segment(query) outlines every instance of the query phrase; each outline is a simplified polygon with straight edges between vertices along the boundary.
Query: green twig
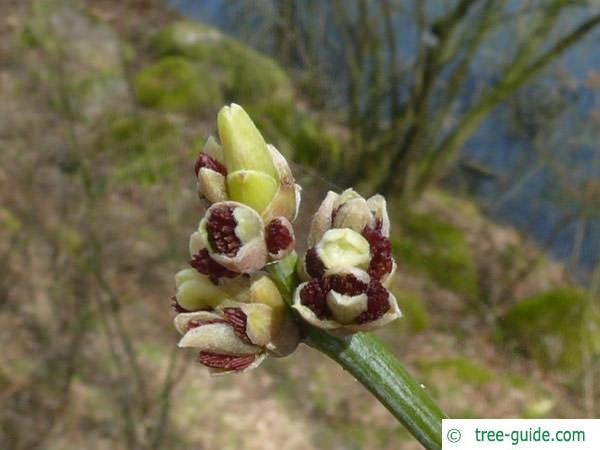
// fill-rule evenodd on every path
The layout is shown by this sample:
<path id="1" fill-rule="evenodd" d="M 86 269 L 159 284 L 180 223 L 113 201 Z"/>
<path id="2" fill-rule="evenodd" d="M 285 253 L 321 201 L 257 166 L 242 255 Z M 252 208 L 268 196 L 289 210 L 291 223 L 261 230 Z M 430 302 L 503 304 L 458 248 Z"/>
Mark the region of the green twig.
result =
<path id="1" fill-rule="evenodd" d="M 426 449 L 441 449 L 442 418 L 447 417 L 434 402 L 421 384 L 417 382 L 381 341 L 369 333 L 359 333 L 346 337 L 336 337 L 313 327 L 308 327 L 306 344 L 326 354 L 351 374 L 387 408 Z"/>
<path id="2" fill-rule="evenodd" d="M 345 337 L 337 337 L 314 327 L 304 324 L 305 343 L 313 348 L 323 352 L 339 364 L 352 375 L 386 407 L 427 450 L 441 450 L 441 441 L 442 419 L 447 417 L 430 397 L 423 385 L 416 381 L 380 340 L 368 333 L 359 333 Z M 269 267 L 269 273 L 286 299 L 291 302 L 294 290 L 298 283 L 295 271 L 297 257 L 294 253 L 283 261 Z"/>

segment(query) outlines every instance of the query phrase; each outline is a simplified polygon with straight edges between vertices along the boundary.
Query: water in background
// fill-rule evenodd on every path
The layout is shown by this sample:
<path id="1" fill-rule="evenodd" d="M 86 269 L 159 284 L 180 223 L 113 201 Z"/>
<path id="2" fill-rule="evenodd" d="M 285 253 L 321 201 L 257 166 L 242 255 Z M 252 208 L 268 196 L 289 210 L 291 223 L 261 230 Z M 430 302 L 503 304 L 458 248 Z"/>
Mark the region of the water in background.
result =
<path id="1" fill-rule="evenodd" d="M 501 107 L 488 118 L 466 145 L 462 154 L 463 158 L 480 163 L 502 177 L 513 170 L 525 153 L 533 155 L 528 163 L 531 170 L 525 174 L 522 183 L 517 186 L 504 186 L 499 194 L 500 182 L 490 181 L 482 183 L 474 194 L 479 203 L 497 220 L 511 224 L 542 242 L 546 240 L 569 208 L 568 199 L 560 205 L 548 200 L 553 194 L 553 173 L 546 167 L 540 166 L 533 152 L 525 152 L 531 144 L 513 136 L 507 124 L 507 107 Z M 588 38 L 584 43 L 573 48 L 556 61 L 555 66 L 565 71 L 573 82 L 572 100 L 577 106 L 562 118 L 560 125 L 554 132 L 566 131 L 563 136 L 570 134 L 579 121 L 584 120 L 594 105 L 593 99 L 584 87 L 586 78 L 591 71 L 600 72 L 600 52 L 593 51 L 599 47 L 600 35 L 596 33 Z M 223 13 L 223 0 L 204 0 L 200 2 L 185 0 L 168 0 L 169 4 L 185 15 L 225 29 L 231 28 L 231 19 Z M 600 221 L 596 219 L 586 222 L 578 264 L 580 271 L 577 275 L 585 277 L 598 262 L 600 251 Z M 554 240 L 550 250 L 557 258 L 564 260 L 571 258 L 576 227 L 572 225 L 563 229 Z M 565 154 L 564 158 L 576 158 L 585 169 L 583 173 L 577 173 L 573 177 L 599 176 L 600 168 L 585 164 L 586 160 L 592 160 L 593 146 L 599 144 L 594 140 L 587 149 L 584 143 L 578 151 Z M 481 72 L 472 74 L 474 86 L 478 78 L 493 77 L 494 73 L 486 73 L 486 65 L 482 64 Z M 561 141 L 559 136 L 547 145 L 554 151 L 560 151 Z M 503 45 L 503 37 L 499 36 L 492 46 L 499 52 Z M 405 52 L 414 46 L 414 42 L 403 42 L 401 50 Z M 412 25 L 409 23 L 402 23 L 403 28 Z M 579 18 L 574 16 L 567 19 L 575 21 Z"/>

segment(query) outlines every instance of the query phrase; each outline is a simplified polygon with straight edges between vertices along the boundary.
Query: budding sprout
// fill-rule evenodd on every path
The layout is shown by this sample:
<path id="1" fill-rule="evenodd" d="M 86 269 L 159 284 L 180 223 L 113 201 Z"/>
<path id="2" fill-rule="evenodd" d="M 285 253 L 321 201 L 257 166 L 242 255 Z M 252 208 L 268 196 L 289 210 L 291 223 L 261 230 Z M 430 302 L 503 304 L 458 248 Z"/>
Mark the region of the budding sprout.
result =
<path id="1" fill-rule="evenodd" d="M 300 340 L 299 324 L 293 317 L 293 310 L 308 324 L 336 333 L 349 333 L 377 328 L 400 316 L 396 298 L 385 288 L 395 268 L 389 241 L 389 223 L 384 197 L 376 196 L 366 200 L 351 189 L 339 194 L 329 193 L 315 215 L 309 233 L 309 247 L 298 268 L 305 282 L 296 287 L 292 305 L 287 305 L 273 280 L 267 275 L 266 268 L 291 254 L 295 244 L 294 221 L 298 213 L 301 188 L 296 184 L 287 161 L 275 147 L 267 143 L 246 112 L 238 105 L 232 104 L 221 109 L 218 115 L 218 130 L 221 144 L 210 136 L 194 164 L 199 196 L 211 203 L 189 240 L 190 268 L 178 272 L 175 277 L 176 292 L 172 302 L 175 310 L 174 327 L 182 335 L 178 346 L 198 351 L 197 361 L 214 373 L 242 372 L 255 368 L 268 356 L 284 356 L 293 352 Z"/>
<path id="2" fill-rule="evenodd" d="M 313 218 L 308 240 L 309 248 L 299 265 L 300 276 L 307 281 L 296 288 L 293 306 L 305 320 L 315 326 L 342 334 L 376 329 L 401 316 L 395 297 L 385 287 L 390 280 L 396 266 L 392 256 L 389 234 L 389 221 L 384 197 L 377 195 L 366 200 L 350 188 L 341 194 L 329 192 Z"/>

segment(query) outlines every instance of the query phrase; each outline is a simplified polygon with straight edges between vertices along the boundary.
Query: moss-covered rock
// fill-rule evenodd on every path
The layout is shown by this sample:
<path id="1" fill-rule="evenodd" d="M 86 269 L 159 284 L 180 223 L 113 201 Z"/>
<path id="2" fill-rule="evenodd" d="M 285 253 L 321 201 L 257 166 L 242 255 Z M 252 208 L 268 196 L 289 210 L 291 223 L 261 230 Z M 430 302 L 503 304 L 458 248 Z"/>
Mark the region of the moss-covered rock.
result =
<path id="1" fill-rule="evenodd" d="M 227 100 L 240 103 L 281 102 L 290 102 L 293 94 L 291 81 L 283 69 L 274 60 L 227 36 L 213 27 L 190 21 L 179 21 L 168 26 L 157 32 L 151 40 L 151 49 L 157 57 L 177 56 L 205 64 L 213 73 L 217 74 L 222 83 L 223 92 Z"/>
<path id="2" fill-rule="evenodd" d="M 127 85 L 124 79 L 123 58 L 130 48 L 107 23 L 99 21 L 71 2 L 60 0 L 36 1 L 31 4 L 31 10 L 20 31 L 20 45 L 23 52 L 23 60 L 31 78 L 31 85 L 26 89 L 38 89 L 48 95 L 50 105 L 60 111 L 95 120 L 108 109 L 125 102 L 127 95 Z"/>
<path id="3" fill-rule="evenodd" d="M 577 370 L 583 367 L 584 353 L 597 354 L 600 350 L 600 314 L 593 307 L 586 293 L 577 289 L 563 288 L 549 291 L 523 300 L 513 307 L 500 319 L 499 324 L 505 336 L 515 343 L 517 348 L 537 360 L 544 366 L 550 368 L 560 368 L 568 370 Z"/>
<path id="4" fill-rule="evenodd" d="M 477 276 L 471 254 L 462 231 L 455 227 L 426 214 L 419 214 L 407 211 L 401 215 L 398 230 L 392 240 L 394 251 L 399 265 L 413 271 L 424 274 L 441 286 L 471 298 L 476 297 L 478 288 L 477 283 Z"/>
<path id="5" fill-rule="evenodd" d="M 222 42 L 225 38 L 224 34 L 217 29 L 197 22 L 182 20 L 167 26 L 155 33 L 151 40 L 151 49 L 155 55 L 159 57 L 170 56 L 182 56 L 194 59 L 202 59 L 206 60 L 220 57 L 220 55 L 212 55 L 213 45 L 217 45 Z"/>
<path id="6" fill-rule="evenodd" d="M 244 105 L 269 141 L 273 142 L 286 156 L 294 158 L 299 163 L 324 166 L 339 157 L 341 145 L 313 114 L 297 109 L 294 104 L 292 82 L 282 67 L 269 57 L 226 35 L 217 29 L 203 24 L 189 21 L 178 21 L 160 30 L 151 38 L 151 52 L 159 61 L 137 77 L 136 88 L 141 101 L 146 105 L 155 107 L 165 102 L 161 93 L 169 88 L 168 98 L 174 96 L 164 74 L 174 70 L 184 71 L 185 78 L 181 84 L 195 83 L 191 68 L 194 64 L 203 66 L 202 77 L 212 76 L 212 83 L 203 82 L 195 88 L 205 92 L 209 87 L 217 92 L 216 98 L 223 102 L 235 102 Z M 169 61 L 167 67 L 156 65 L 165 60 Z M 172 109 L 170 100 L 163 109 Z M 177 97 L 190 98 L 190 93 Z M 183 67 L 183 61 L 187 61 L 187 69 Z M 175 68 L 172 61 L 177 61 Z"/>
<path id="7" fill-rule="evenodd" d="M 140 71 L 136 76 L 134 81 L 136 94 L 140 102 L 148 107 L 169 111 L 187 112 L 204 114 L 214 112 L 223 101 L 218 80 L 215 79 L 207 67 L 193 63 L 183 57 L 166 57 L 151 64 Z"/>
<path id="8" fill-rule="evenodd" d="M 175 152 L 181 141 L 180 133 L 176 126 L 164 118 L 152 114 L 132 115 L 117 115 L 106 118 L 106 127 L 98 139 L 97 146 L 100 151 L 109 152 L 115 161 L 111 175 L 116 180 L 120 182 L 132 182 L 146 184 L 151 184 L 168 178 L 175 173 L 175 165 L 177 161 Z"/>
<path id="9" fill-rule="evenodd" d="M 292 102 L 293 96 L 292 83 L 282 67 L 272 59 L 240 43 L 235 42 L 229 45 L 231 59 L 230 63 L 233 69 L 229 95 L 233 101 L 255 103 Z"/>

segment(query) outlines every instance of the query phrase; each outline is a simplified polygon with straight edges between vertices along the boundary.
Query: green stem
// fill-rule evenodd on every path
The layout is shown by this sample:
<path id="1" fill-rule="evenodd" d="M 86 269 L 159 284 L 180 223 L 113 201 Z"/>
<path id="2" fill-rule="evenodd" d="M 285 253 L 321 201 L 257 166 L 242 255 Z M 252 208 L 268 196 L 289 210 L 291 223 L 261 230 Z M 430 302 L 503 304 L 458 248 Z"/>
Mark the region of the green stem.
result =
<path id="1" fill-rule="evenodd" d="M 306 327 L 307 338 L 306 344 L 326 354 L 351 374 L 387 408 L 427 450 L 441 449 L 442 419 L 447 417 L 431 398 L 423 386 L 417 382 L 387 348 L 374 335 L 367 333 L 359 333 L 346 337 L 336 337 L 313 327 Z"/>
<path id="2" fill-rule="evenodd" d="M 304 323 L 303 328 L 306 338 L 305 343 L 329 356 L 351 374 L 387 408 L 427 450 L 441 450 L 442 428 L 442 419 L 447 417 L 432 399 L 422 385 L 416 381 L 381 341 L 371 334 L 359 333 L 345 337 L 337 337 Z M 268 271 L 281 292 L 290 303 L 298 282 L 295 271 L 297 257 L 295 252 L 281 262 L 270 266 Z"/>

